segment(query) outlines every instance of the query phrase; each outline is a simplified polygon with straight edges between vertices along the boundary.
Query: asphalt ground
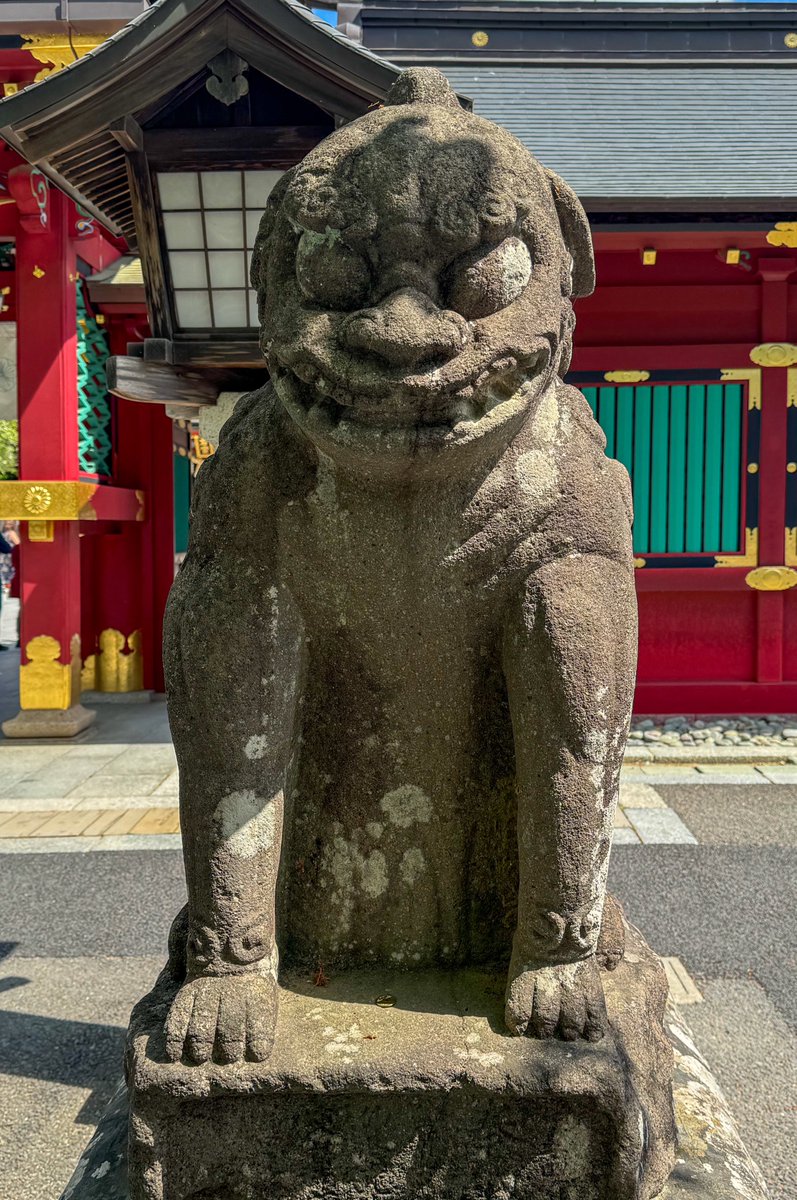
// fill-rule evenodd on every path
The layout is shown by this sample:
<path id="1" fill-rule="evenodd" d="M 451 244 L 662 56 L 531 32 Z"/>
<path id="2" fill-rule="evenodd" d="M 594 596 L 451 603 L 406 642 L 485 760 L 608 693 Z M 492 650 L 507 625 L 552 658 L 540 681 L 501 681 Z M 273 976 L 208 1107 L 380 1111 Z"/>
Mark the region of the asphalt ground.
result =
<path id="1" fill-rule="evenodd" d="M 170 850 L 3 855 L 0 864 L 0 1200 L 56 1200 L 121 1073 L 122 1044 L 130 1006 L 149 988 L 164 957 L 169 922 L 185 898 L 181 857 Z M 659 793 L 695 835 L 698 844 L 615 846 L 609 884 L 658 954 L 679 956 L 703 993 L 705 1001 L 685 1008 L 685 1015 L 727 1095 L 744 1138 L 768 1180 L 773 1200 L 797 1199 L 797 952 L 794 928 L 797 911 L 797 787 L 658 786 Z"/>

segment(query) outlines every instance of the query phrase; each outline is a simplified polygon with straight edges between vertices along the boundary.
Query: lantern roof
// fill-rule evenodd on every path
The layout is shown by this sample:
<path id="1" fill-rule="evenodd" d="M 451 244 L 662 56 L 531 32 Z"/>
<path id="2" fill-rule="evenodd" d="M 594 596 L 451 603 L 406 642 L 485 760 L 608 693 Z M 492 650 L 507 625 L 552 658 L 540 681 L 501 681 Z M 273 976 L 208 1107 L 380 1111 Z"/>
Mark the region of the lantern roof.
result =
<path id="1" fill-rule="evenodd" d="M 304 111 L 327 116 L 327 128 L 317 121 L 311 143 L 319 140 L 337 123 L 358 116 L 384 96 L 400 69 L 348 39 L 296 0 L 155 0 L 150 7 L 96 48 L 62 70 L 0 101 L 0 136 L 111 231 L 137 243 L 125 161 L 125 151 L 146 149 L 141 133 L 157 121 L 172 102 L 178 104 L 208 82 L 208 65 L 225 52 L 242 60 L 244 69 L 261 75 L 306 102 Z M 205 128 L 219 155 L 227 133 L 210 120 L 193 128 L 193 148 L 202 147 Z M 284 143 L 284 167 L 297 160 L 310 146 L 289 137 L 287 125 L 276 139 Z M 229 86 L 222 72 L 219 88 Z"/>

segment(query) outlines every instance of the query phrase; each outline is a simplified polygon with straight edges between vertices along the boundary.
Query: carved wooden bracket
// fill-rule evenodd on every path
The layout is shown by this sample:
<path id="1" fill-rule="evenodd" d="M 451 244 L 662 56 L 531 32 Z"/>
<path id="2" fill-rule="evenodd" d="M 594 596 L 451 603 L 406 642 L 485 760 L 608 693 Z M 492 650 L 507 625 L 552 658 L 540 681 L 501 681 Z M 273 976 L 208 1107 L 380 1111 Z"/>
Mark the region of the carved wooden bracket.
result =
<path id="1" fill-rule="evenodd" d="M 18 208 L 20 223 L 23 229 L 31 233 L 43 233 L 49 228 L 49 186 L 47 178 L 37 167 L 26 164 L 21 164 L 10 169 L 8 173 L 8 182 L 9 190 Z"/>

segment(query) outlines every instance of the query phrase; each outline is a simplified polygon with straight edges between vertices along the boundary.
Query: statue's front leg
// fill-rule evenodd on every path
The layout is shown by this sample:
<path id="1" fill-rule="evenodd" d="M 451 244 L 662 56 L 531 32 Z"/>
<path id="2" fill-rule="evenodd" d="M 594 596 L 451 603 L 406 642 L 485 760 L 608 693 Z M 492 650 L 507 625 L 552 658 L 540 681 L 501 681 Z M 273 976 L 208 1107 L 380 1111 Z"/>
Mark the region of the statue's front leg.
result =
<path id="1" fill-rule="evenodd" d="M 518 814 L 519 887 L 518 916 L 507 990 L 506 1021 L 512 1033 L 598 1040 L 606 1030 L 606 1015 L 596 950 L 601 924 L 619 776 L 633 697 L 636 653 L 636 605 L 632 568 L 599 555 L 575 555 L 544 565 L 529 582 L 526 597 L 511 616 L 504 639 L 504 660 L 515 746 Z"/>
<path id="2" fill-rule="evenodd" d="M 299 680 L 300 626 L 288 594 L 254 564 L 224 553 L 210 562 L 187 561 L 174 587 L 167 615 L 165 645 L 170 720 L 180 769 L 180 805 L 188 894 L 186 977 L 173 1002 L 166 1024 L 166 1054 L 173 1062 L 183 1057 L 192 1062 L 262 1060 L 270 1055 L 276 1022 L 277 966 L 275 895 L 282 835 L 284 793 Z"/>

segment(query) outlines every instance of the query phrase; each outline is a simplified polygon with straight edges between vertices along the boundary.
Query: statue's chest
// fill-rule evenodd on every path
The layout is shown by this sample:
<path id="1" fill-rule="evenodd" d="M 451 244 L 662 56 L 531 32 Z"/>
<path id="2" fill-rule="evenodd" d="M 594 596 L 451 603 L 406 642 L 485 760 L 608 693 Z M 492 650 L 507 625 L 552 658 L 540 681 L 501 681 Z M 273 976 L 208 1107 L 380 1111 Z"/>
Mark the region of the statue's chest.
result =
<path id="1" fill-rule="evenodd" d="M 339 491 L 328 477 L 304 500 L 286 507 L 280 523 L 281 570 L 312 633 L 333 632 L 392 654 L 416 643 L 419 638 L 471 643 L 483 627 L 488 609 L 478 590 L 469 586 L 465 572 L 454 557 L 461 540 L 461 520 L 454 497 L 435 498 L 428 494 L 392 503 L 389 495 Z"/>

